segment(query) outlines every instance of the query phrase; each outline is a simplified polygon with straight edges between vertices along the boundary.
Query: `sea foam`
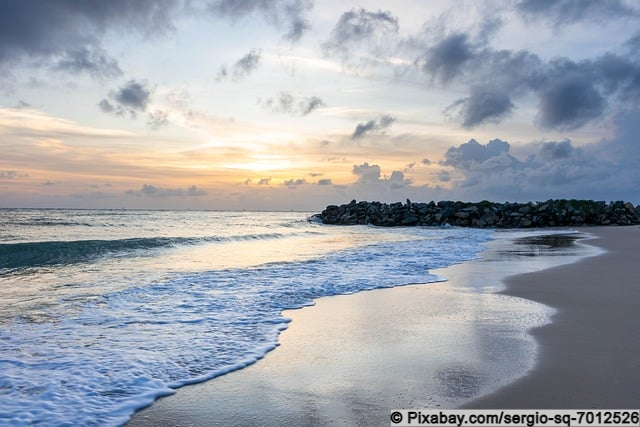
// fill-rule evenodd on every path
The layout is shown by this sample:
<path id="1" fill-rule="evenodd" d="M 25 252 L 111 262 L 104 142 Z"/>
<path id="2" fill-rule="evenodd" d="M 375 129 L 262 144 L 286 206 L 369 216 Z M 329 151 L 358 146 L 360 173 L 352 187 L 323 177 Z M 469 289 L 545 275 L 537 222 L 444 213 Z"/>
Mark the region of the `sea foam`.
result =
<path id="1" fill-rule="evenodd" d="M 318 297 L 414 283 L 425 283 L 443 280 L 428 271 L 477 257 L 482 243 L 490 238 L 491 232 L 466 229 L 399 229 L 391 232 L 370 227 L 360 227 L 349 232 L 359 234 L 358 243 L 352 247 L 321 252 L 298 260 L 271 262 L 251 266 L 167 273 L 150 281 L 141 280 L 132 270 L 129 286 L 86 299 L 69 300 L 75 308 L 38 323 L 18 318 L 0 328 L 0 422 L 15 425 L 43 424 L 52 425 L 121 425 L 138 409 L 148 405 L 157 397 L 169 394 L 177 387 L 213 378 L 254 363 L 278 346 L 278 336 L 289 321 L 281 311 L 310 305 Z M 343 233 L 330 227 L 298 224 L 293 231 L 303 241 L 314 233 Z M 212 246 L 202 243 L 201 251 L 212 251 Z M 82 269 L 86 270 L 96 266 L 88 262 Z"/>

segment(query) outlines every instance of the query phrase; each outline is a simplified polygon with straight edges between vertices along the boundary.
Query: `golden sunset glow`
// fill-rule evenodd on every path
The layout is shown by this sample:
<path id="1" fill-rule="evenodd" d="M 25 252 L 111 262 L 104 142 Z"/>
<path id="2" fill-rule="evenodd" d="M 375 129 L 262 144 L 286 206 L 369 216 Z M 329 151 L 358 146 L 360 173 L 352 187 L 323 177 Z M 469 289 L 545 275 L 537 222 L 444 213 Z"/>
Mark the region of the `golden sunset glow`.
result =
<path id="1" fill-rule="evenodd" d="M 553 197 L 609 199 L 614 187 L 621 198 L 635 200 L 638 151 L 634 143 L 638 109 L 631 94 L 637 92 L 638 49 L 634 18 L 612 15 L 612 22 L 572 21 L 573 31 L 560 29 L 553 18 L 543 26 L 536 16 L 513 7 L 495 8 L 496 21 L 489 19 L 480 3 L 467 7 L 463 18 L 449 2 L 404 2 L 366 6 L 324 1 L 306 9 L 239 10 L 238 21 L 212 16 L 209 10 L 195 16 L 177 2 L 157 27 L 141 19 L 148 38 L 124 26 L 115 13 L 107 25 L 94 24 L 92 15 L 77 19 L 88 24 L 68 29 L 67 45 L 38 50 L 36 45 L 0 41 L 11 55 L 0 57 L 0 67 L 8 74 L 0 98 L 0 207 L 149 207 L 317 209 L 325 204 L 364 198 L 386 200 L 458 198 L 506 200 L 531 200 Z M 284 29 L 289 21 L 306 23 L 293 36 Z M 34 29 L 33 40 L 46 35 Z"/>

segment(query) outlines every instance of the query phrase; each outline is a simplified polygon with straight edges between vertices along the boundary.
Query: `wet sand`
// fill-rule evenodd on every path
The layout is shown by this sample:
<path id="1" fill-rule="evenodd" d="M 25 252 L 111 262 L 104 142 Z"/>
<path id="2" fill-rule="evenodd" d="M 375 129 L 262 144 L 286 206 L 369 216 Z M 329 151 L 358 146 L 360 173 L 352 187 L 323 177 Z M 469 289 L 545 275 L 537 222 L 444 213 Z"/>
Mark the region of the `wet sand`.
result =
<path id="1" fill-rule="evenodd" d="M 593 324 L 603 317 L 616 317 L 621 336 L 635 340 L 612 351 L 600 350 L 600 355 L 617 354 L 616 363 L 624 363 L 637 373 L 638 327 L 630 332 L 631 311 L 616 311 L 621 297 L 630 309 L 640 298 L 638 286 L 618 286 L 603 299 L 602 283 L 619 283 L 616 272 L 633 273 L 633 255 L 625 257 L 625 250 L 637 255 L 637 241 L 620 246 L 618 240 L 640 235 L 637 228 L 586 229 L 606 238 L 588 241 L 610 250 L 607 254 L 588 258 L 576 264 L 523 275 L 508 280 L 509 290 L 504 289 L 504 279 L 515 274 L 548 268 L 596 253 L 581 245 L 570 245 L 576 236 L 537 241 L 499 239 L 489 243 L 482 259 L 432 272 L 448 278 L 447 282 L 399 287 L 319 299 L 315 306 L 284 313 L 293 321 L 280 338 L 280 346 L 254 365 L 207 382 L 179 389 L 175 395 L 164 398 L 133 416 L 130 426 L 279 425 L 386 425 L 392 408 L 516 407 L 572 407 L 537 404 L 537 394 L 543 395 L 558 382 L 566 382 L 563 393 L 578 395 L 588 393 L 595 401 L 606 392 L 614 396 L 633 391 L 633 380 L 625 380 L 622 390 L 614 386 L 586 390 L 582 382 L 575 382 L 572 374 L 550 382 L 545 376 L 534 390 L 527 383 L 541 374 L 541 367 L 554 367 L 554 360 L 570 354 L 574 357 L 585 347 L 584 334 L 593 342 L 600 341 L 599 334 L 611 332 Z M 564 327 L 565 310 L 564 299 L 586 313 L 599 312 Z M 596 269 L 605 281 L 582 288 L 581 272 L 601 258 Z M 603 360 L 588 356 L 581 370 L 598 371 Z M 609 377 L 595 372 L 592 376 L 610 385 Z M 506 390 L 520 386 L 520 399 Z M 524 286 L 534 287 L 524 296 L 518 290 Z M 556 339 L 549 343 L 544 340 L 546 330 Z M 584 400 L 576 399 L 579 407 L 591 407 Z M 533 300 L 558 308 L 559 313 Z M 519 285 L 521 278 L 528 278 L 529 284 Z M 618 400 L 619 406 L 624 406 L 629 400 Z M 562 329 L 555 333 L 557 320 Z"/>
<path id="2" fill-rule="evenodd" d="M 559 310 L 550 324 L 531 331 L 539 345 L 539 356 L 535 368 L 525 377 L 491 395 L 473 402 L 465 407 L 490 409 L 521 408 L 583 409 L 588 408 L 626 409 L 637 408 L 640 402 L 640 280 L 638 276 L 638 263 L 640 259 L 640 227 L 603 227 L 586 230 L 597 237 L 587 243 L 604 249 L 607 253 L 572 264 L 533 273 L 520 275 L 506 279 L 508 290 L 503 293 L 543 303 Z"/>

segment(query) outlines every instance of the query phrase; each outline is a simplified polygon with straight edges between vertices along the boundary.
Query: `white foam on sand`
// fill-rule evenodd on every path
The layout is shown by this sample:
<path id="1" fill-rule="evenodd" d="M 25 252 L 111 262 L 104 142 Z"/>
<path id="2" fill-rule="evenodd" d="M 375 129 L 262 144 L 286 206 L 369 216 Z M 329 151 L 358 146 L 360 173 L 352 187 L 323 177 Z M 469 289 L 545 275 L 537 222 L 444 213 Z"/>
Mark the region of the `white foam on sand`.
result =
<path id="1" fill-rule="evenodd" d="M 176 395 L 159 401 L 133 418 L 131 425 L 177 424 L 206 425 L 214 420 L 222 425 L 248 423 L 290 425 L 311 424 L 366 425 L 387 422 L 390 408 L 452 408 L 495 390 L 527 373 L 535 364 L 538 347 L 528 331 L 549 322 L 554 310 L 544 305 L 498 293 L 505 288 L 501 280 L 507 276 L 575 261 L 594 252 L 584 245 L 558 248 L 524 242 L 514 243 L 514 238 L 538 236 L 551 233 L 547 230 L 542 232 L 495 232 L 496 240 L 488 243 L 482 259 L 429 272 L 447 278 L 447 282 L 375 290 L 352 295 L 320 298 L 313 307 L 283 312 L 293 320 L 289 328 L 280 335 L 280 347 L 257 364 L 206 383 L 178 390 Z"/>

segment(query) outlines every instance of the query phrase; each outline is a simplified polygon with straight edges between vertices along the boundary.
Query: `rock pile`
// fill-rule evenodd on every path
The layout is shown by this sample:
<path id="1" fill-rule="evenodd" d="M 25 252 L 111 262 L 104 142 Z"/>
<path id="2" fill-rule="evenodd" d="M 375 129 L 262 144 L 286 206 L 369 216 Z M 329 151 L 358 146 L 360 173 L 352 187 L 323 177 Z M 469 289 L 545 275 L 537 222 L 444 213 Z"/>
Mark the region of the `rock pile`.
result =
<path id="1" fill-rule="evenodd" d="M 637 208 L 630 202 L 619 201 L 607 203 L 603 201 L 581 200 L 566 200 L 548 200 L 544 202 L 516 203 L 499 203 L 484 201 L 475 203 L 455 201 L 446 201 L 422 203 L 415 203 L 408 200 L 404 204 L 400 202 L 390 204 L 377 202 L 356 201 L 338 206 L 332 204 L 315 216 L 325 224 L 353 225 L 360 224 L 370 224 L 378 226 L 447 226 L 445 225 L 484 228 L 516 228 L 605 225 L 627 225 L 640 224 L 640 204 Z"/>

